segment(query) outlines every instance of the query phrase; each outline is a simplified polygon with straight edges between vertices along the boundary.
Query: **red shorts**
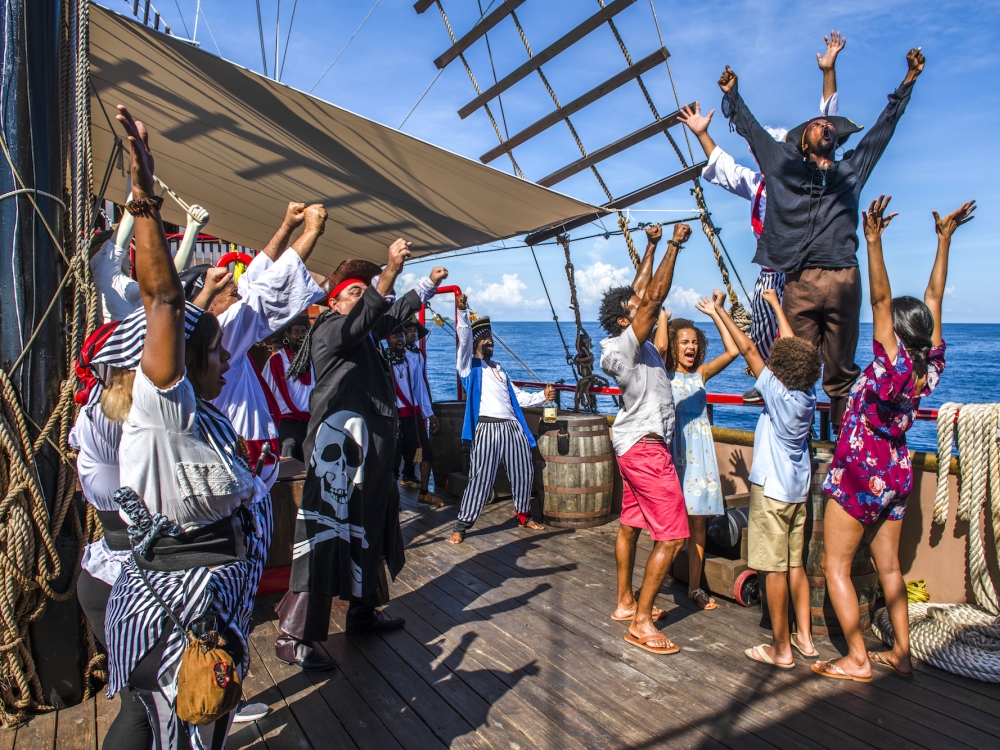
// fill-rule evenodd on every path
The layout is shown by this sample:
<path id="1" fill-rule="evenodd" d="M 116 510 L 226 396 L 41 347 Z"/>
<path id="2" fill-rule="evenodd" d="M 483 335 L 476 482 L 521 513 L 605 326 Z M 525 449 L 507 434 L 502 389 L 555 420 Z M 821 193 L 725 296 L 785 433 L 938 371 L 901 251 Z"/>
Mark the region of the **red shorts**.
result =
<path id="1" fill-rule="evenodd" d="M 617 460 L 623 481 L 621 523 L 631 527 L 649 529 L 653 541 L 668 541 L 688 538 L 690 534 L 684 497 L 669 449 L 665 443 L 643 439 L 638 442 Z"/>

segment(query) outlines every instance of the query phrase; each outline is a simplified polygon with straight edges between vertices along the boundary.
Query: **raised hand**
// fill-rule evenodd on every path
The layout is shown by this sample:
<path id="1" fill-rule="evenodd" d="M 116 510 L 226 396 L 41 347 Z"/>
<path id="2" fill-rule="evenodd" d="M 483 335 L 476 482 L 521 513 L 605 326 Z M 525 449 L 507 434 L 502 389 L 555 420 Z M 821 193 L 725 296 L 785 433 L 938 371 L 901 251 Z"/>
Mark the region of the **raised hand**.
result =
<path id="1" fill-rule="evenodd" d="M 913 82 L 922 73 L 925 65 L 925 58 L 921 51 L 923 47 L 919 47 L 910 50 L 906 56 L 908 70 L 903 82 Z"/>
<path id="2" fill-rule="evenodd" d="M 662 226 L 658 224 L 653 224 L 645 227 L 645 233 L 650 244 L 657 244 L 662 237 Z"/>
<path id="3" fill-rule="evenodd" d="M 781 302 L 776 289 L 771 288 L 763 290 L 762 298 L 768 305 L 774 309 L 781 307 Z"/>
<path id="4" fill-rule="evenodd" d="M 726 293 L 716 289 L 713 290 L 712 299 L 714 305 L 717 311 L 721 313 L 725 312 L 724 304 L 726 300 Z"/>
<path id="5" fill-rule="evenodd" d="M 736 84 L 738 78 L 734 71 L 727 65 L 718 82 L 720 88 L 724 94 L 728 94 Z"/>
<path id="6" fill-rule="evenodd" d="M 693 111 L 687 104 L 680 110 L 680 114 L 677 119 L 689 128 L 696 137 L 707 132 L 710 123 L 715 110 L 711 109 L 707 115 L 702 115 L 700 111 L 700 102 L 695 102 Z"/>
<path id="7" fill-rule="evenodd" d="M 438 285 L 448 277 L 448 270 L 443 267 L 435 267 L 431 270 L 429 278 L 436 287 Z"/>
<path id="8" fill-rule="evenodd" d="M 672 240 L 679 244 L 685 243 L 690 237 L 692 233 L 691 226 L 681 223 L 674 226 L 674 227 Z"/>
<path id="9" fill-rule="evenodd" d="M 976 207 L 975 200 L 965 203 L 956 210 L 942 219 L 939 215 L 937 211 L 931 211 L 934 217 L 937 234 L 943 238 L 950 238 L 957 227 L 970 221 L 976 217 L 973 214 Z"/>
<path id="10" fill-rule="evenodd" d="M 288 228 L 293 229 L 301 225 L 305 219 L 305 212 L 307 207 L 304 202 L 297 202 L 293 201 L 288 203 L 283 220 L 283 225 Z"/>
<path id="11" fill-rule="evenodd" d="M 705 314 L 711 317 L 713 317 L 719 313 L 715 306 L 712 298 L 708 297 L 702 297 L 696 304 L 696 309 Z"/>
<path id="12" fill-rule="evenodd" d="M 827 47 L 825 54 L 816 53 L 819 68 L 824 71 L 830 70 L 834 69 L 837 57 L 846 44 L 846 38 L 839 32 L 835 31 L 831 31 L 829 37 L 824 37 Z"/>
<path id="13" fill-rule="evenodd" d="M 398 274 L 404 264 L 411 256 L 411 243 L 401 238 L 399 238 L 390 245 L 388 253 L 388 259 L 386 267 L 386 272 L 391 271 L 395 274 Z"/>
<path id="14" fill-rule="evenodd" d="M 862 222 L 864 229 L 865 236 L 868 241 L 874 241 L 879 239 L 891 221 L 899 213 L 893 213 L 886 216 L 884 215 L 892 196 L 881 195 L 878 199 L 872 201 L 867 212 L 862 212 Z"/>
<path id="15" fill-rule="evenodd" d="M 325 208 L 320 204 L 312 204 L 305 208 L 303 212 L 304 221 L 306 226 L 305 231 L 313 233 L 320 237 L 324 232 L 328 214 Z M 286 221 L 289 215 L 286 212 Z"/>
<path id="16" fill-rule="evenodd" d="M 435 416 L 431 416 L 427 419 L 429 419 L 429 425 L 431 434 L 436 434 L 439 429 L 439 422 Z"/>
<path id="17" fill-rule="evenodd" d="M 224 268 L 213 268 L 207 269 L 203 288 L 194 301 L 200 307 L 206 309 L 211 302 L 232 280 L 233 274 Z M 203 295 L 208 299 L 204 300 L 208 303 L 204 305 L 199 304 Z"/>
<path id="18" fill-rule="evenodd" d="M 115 118 L 124 126 L 130 146 L 130 166 L 131 170 L 133 199 L 138 200 L 147 199 L 154 195 L 154 159 L 148 144 L 148 133 L 143 123 L 135 120 L 124 105 L 117 105 L 118 113 Z"/>
<path id="19" fill-rule="evenodd" d="M 460 294 L 456 299 L 457 310 L 468 310 L 468 298 L 467 294 Z"/>

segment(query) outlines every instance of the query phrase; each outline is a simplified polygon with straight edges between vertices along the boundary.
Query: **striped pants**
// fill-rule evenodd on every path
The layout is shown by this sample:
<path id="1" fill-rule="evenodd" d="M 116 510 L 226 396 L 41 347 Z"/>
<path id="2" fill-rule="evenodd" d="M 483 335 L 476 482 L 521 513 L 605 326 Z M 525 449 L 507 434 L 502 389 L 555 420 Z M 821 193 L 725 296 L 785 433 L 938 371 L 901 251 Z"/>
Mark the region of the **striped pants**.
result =
<path id="1" fill-rule="evenodd" d="M 531 492 L 533 483 L 533 466 L 530 446 L 519 422 L 514 420 L 494 421 L 479 420 L 475 430 L 470 462 L 469 482 L 463 494 L 459 516 L 454 530 L 463 534 L 475 523 L 491 494 L 499 463 L 502 459 L 511 484 L 516 513 L 529 513 Z"/>
<path id="2" fill-rule="evenodd" d="M 768 362 L 771 348 L 778 335 L 778 328 L 777 319 L 774 312 L 763 298 L 764 291 L 768 289 L 776 289 L 780 301 L 783 297 L 785 282 L 785 274 L 779 272 L 762 269 L 755 283 L 751 307 L 751 331 L 750 336 L 764 361 Z"/>

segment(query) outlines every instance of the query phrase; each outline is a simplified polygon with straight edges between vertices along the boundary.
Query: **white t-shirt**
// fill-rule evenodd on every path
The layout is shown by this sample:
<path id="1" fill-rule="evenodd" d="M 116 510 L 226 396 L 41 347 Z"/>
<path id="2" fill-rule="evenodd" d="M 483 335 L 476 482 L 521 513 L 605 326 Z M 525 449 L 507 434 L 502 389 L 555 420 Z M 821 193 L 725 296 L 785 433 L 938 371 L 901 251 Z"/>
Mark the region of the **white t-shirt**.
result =
<path id="1" fill-rule="evenodd" d="M 160 390 L 145 376 L 140 365 L 136 372 L 133 390 L 133 402 L 129 417 L 124 425 L 119 454 L 121 482 L 136 492 L 151 514 L 161 513 L 186 531 L 207 525 L 230 516 L 241 503 L 249 505 L 255 494 L 262 496 L 266 491 L 249 470 L 238 462 L 226 463 L 201 433 L 197 420 L 197 401 L 192 384 L 186 376 L 169 388 Z M 131 521 L 122 513 L 123 520 Z"/>
<path id="2" fill-rule="evenodd" d="M 623 407 L 619 412 L 612 428 L 612 442 L 617 455 L 623 455 L 645 436 L 651 434 L 662 436 L 669 445 L 672 439 L 674 424 L 674 405 L 670 380 L 661 356 L 653 344 L 647 341 L 640 345 L 631 325 L 618 336 L 607 338 L 601 342 L 602 354 L 600 362 L 602 370 L 615 380 L 622 394 Z"/>
<path id="3" fill-rule="evenodd" d="M 816 403 L 815 393 L 789 390 L 775 377 L 769 368 L 765 368 L 754 385 L 764 401 L 764 407 L 755 431 L 753 464 L 749 476 L 749 481 L 762 486 L 765 497 L 789 503 L 803 503 L 809 495 L 811 472 L 807 439 L 812 425 Z"/>

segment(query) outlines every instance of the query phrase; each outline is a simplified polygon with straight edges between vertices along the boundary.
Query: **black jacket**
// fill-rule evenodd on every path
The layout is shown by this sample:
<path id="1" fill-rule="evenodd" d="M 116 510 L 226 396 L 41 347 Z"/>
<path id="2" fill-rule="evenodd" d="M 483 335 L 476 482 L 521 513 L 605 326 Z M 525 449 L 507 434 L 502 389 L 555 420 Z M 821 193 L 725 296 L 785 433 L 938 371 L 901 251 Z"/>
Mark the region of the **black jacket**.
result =
<path id="1" fill-rule="evenodd" d="M 290 590 L 324 593 L 374 605 L 378 603 L 376 593 L 378 565 L 383 556 L 392 577 L 402 569 L 405 559 L 399 521 L 399 492 L 391 469 L 395 453 L 397 410 L 390 372 L 377 343 L 421 307 L 417 292 L 408 292 L 391 305 L 371 286 L 350 313 L 328 315 L 319 320 L 311 336 L 311 356 L 317 383 L 311 395 L 308 434 L 304 447 L 307 471 L 296 527 Z"/>
<path id="2" fill-rule="evenodd" d="M 874 125 L 861 139 L 857 147 L 825 172 L 803 156 L 797 144 L 776 141 L 754 118 L 738 92 L 738 84 L 723 100 L 723 110 L 737 132 L 747 140 L 764 176 L 767 192 L 767 206 L 763 229 L 753 261 L 757 264 L 787 273 L 807 268 L 844 268 L 857 266 L 859 208 L 860 194 L 889 141 L 910 98 L 913 83 L 899 85 Z"/>

